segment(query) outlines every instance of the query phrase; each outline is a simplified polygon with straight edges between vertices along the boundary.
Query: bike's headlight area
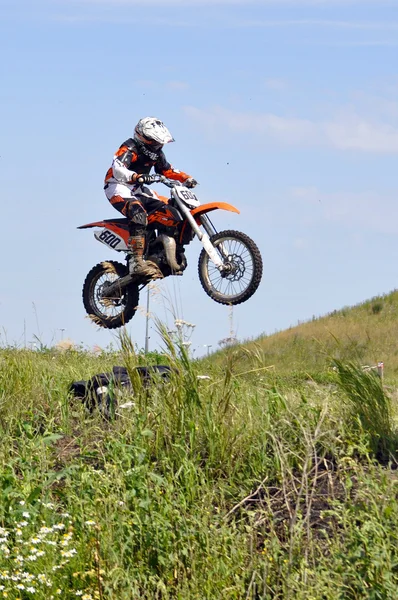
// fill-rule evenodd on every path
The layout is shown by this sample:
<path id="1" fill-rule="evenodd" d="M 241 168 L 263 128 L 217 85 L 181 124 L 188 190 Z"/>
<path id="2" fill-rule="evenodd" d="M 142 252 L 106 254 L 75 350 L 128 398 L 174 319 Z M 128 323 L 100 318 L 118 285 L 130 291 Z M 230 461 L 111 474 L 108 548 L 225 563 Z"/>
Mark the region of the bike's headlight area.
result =
<path id="1" fill-rule="evenodd" d="M 188 207 L 192 209 L 196 208 L 200 205 L 200 201 L 195 202 L 197 203 L 189 202 L 185 201 L 185 203 Z"/>
<path id="2" fill-rule="evenodd" d="M 184 186 L 180 186 L 173 189 L 174 193 L 178 196 L 178 198 L 182 201 L 191 209 L 200 206 L 200 201 L 192 191 L 188 188 Z"/>

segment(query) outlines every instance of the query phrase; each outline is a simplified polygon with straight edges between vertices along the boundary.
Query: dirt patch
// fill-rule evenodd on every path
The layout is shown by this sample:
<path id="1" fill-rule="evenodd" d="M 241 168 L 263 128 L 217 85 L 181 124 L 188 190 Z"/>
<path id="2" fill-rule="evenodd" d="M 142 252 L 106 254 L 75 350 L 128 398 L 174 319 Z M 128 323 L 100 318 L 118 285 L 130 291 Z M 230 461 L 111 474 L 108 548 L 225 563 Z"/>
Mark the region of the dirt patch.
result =
<path id="1" fill-rule="evenodd" d="M 64 468 L 65 465 L 69 463 L 74 459 L 81 454 L 80 446 L 77 442 L 76 436 L 67 436 L 65 435 L 56 442 L 54 446 L 55 450 L 56 458 L 56 462 L 60 468 Z"/>
<path id="2" fill-rule="evenodd" d="M 292 531 L 300 527 L 307 537 L 324 539 L 337 533 L 339 526 L 334 513 L 337 504 L 355 500 L 357 481 L 354 474 L 349 479 L 349 486 L 347 486 L 347 473 L 345 469 L 338 469 L 333 462 L 323 460 L 322 464 L 315 466 L 307 473 L 290 473 L 283 481 L 270 484 L 266 481 L 256 490 L 232 509 L 228 514 L 228 518 L 247 519 L 250 512 L 252 524 L 259 534 L 259 546 L 263 538 L 276 535 L 281 543 L 285 544 L 291 539 Z"/>

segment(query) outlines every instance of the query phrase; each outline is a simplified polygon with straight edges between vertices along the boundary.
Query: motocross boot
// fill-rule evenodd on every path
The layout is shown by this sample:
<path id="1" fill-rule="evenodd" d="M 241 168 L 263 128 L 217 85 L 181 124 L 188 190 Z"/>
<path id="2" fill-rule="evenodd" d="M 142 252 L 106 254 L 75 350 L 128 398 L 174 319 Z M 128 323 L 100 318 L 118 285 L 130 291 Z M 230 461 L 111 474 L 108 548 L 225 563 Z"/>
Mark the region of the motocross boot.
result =
<path id="1" fill-rule="evenodd" d="M 131 253 L 129 261 L 129 271 L 130 275 L 138 276 L 145 276 L 154 279 L 163 278 L 163 275 L 158 266 L 153 261 L 145 261 L 143 257 L 145 242 L 145 236 L 140 235 L 130 236 L 127 244 Z"/>

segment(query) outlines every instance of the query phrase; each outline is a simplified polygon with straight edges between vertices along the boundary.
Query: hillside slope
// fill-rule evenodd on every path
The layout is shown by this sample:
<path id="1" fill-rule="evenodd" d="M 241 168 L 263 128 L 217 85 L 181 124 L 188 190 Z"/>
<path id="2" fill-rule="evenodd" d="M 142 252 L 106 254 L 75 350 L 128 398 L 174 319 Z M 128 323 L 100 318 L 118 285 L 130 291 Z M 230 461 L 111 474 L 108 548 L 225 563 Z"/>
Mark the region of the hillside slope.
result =
<path id="1" fill-rule="evenodd" d="M 373 298 L 355 306 L 342 309 L 269 336 L 261 337 L 244 345 L 247 349 L 260 348 L 265 362 L 274 366 L 278 372 L 306 371 L 311 372 L 323 370 L 330 365 L 331 357 L 372 365 L 380 361 L 384 362 L 386 372 L 390 375 L 398 375 L 398 290 L 388 294 Z"/>

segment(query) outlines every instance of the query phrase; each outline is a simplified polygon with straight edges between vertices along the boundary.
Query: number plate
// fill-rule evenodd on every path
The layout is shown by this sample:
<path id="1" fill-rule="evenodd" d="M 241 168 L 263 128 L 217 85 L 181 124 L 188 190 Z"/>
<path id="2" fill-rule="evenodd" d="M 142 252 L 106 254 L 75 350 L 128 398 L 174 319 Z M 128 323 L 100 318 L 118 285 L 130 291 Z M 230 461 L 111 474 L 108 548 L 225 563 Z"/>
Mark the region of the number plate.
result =
<path id="1" fill-rule="evenodd" d="M 94 232 L 94 235 L 97 240 L 103 243 L 109 247 L 115 250 L 119 251 L 127 249 L 127 247 L 122 237 L 111 231 L 105 228 L 100 231 Z"/>
<path id="2" fill-rule="evenodd" d="M 200 205 L 200 202 L 194 193 L 189 189 L 184 186 L 179 186 L 174 188 L 175 191 L 180 199 L 181 200 L 187 205 L 192 208 L 196 207 Z"/>

